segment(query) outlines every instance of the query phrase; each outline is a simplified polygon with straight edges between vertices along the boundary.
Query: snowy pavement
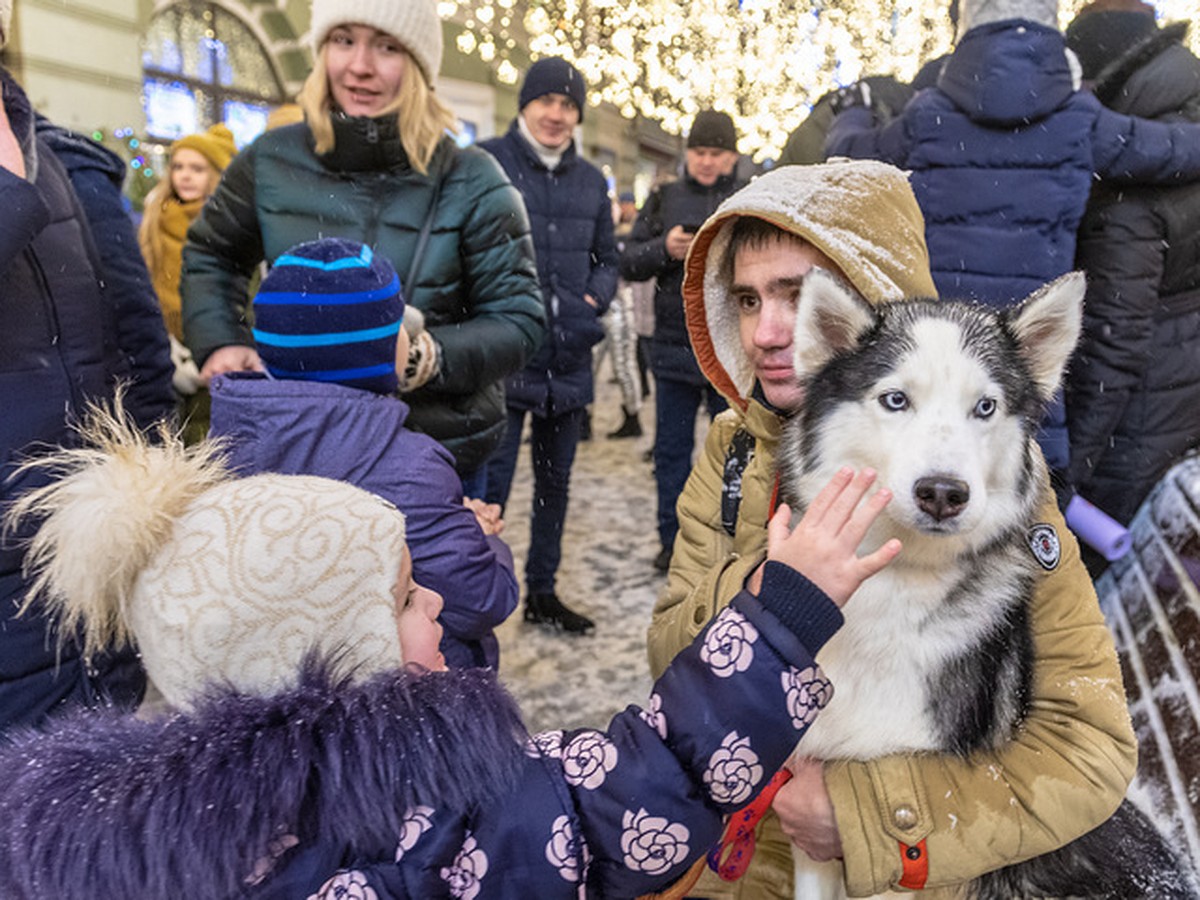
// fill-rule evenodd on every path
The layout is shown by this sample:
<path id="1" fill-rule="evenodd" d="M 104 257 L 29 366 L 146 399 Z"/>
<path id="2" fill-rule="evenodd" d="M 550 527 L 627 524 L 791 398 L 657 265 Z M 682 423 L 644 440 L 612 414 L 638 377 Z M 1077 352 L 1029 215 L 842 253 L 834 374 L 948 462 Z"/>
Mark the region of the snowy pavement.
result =
<path id="1" fill-rule="evenodd" d="M 666 579 L 651 564 L 658 551 L 655 490 L 651 466 L 642 455 L 652 445 L 653 399 L 644 404 L 640 416 L 645 435 L 637 439 L 608 440 L 605 434 L 617 428 L 622 418 L 618 389 L 606 382 L 607 368 L 597 380 L 597 402 L 593 406 L 593 439 L 580 443 L 573 470 L 557 593 L 566 605 L 596 621 L 595 631 L 585 636 L 570 635 L 523 622 L 524 560 L 528 546 L 532 483 L 528 444 L 523 444 L 506 512 L 505 539 L 513 549 L 518 579 L 522 586 L 522 606 L 497 630 L 501 647 L 500 677 L 519 702 L 531 731 L 562 727 L 607 726 L 610 717 L 631 703 L 644 704 L 651 685 L 644 642 L 654 602 Z"/>

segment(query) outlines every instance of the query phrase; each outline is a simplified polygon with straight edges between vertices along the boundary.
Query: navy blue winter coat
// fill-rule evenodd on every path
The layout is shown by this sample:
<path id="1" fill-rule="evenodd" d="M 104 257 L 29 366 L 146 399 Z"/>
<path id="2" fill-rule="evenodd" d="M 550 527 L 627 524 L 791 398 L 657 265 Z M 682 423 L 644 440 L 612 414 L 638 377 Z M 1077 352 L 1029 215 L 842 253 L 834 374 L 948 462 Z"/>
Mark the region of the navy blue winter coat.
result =
<path id="1" fill-rule="evenodd" d="M 5 110 L 23 152 L 28 180 L 0 167 L 0 331 L 0 508 L 23 492 L 48 482 L 46 473 L 30 472 L 12 479 L 15 468 L 43 446 L 73 443 L 68 421 L 80 417 L 87 403 L 111 398 L 118 378 L 143 378 L 134 362 L 166 353 L 166 331 L 151 292 L 147 300 L 154 305 L 139 319 L 129 310 L 140 302 L 138 295 L 118 297 L 102 281 L 100 260 L 87 221 L 64 168 L 47 142 L 36 137 L 34 113 L 22 89 L 0 69 Z M 0 732 L 18 723 L 37 723 L 60 704 L 95 704 L 110 696 L 119 703 L 137 702 L 144 680 L 132 652 L 96 660 L 90 671 L 83 664 L 78 646 L 68 636 L 59 653 L 56 634 L 36 609 L 18 618 L 17 611 L 29 587 L 21 572 L 25 540 L 33 530 L 32 524 L 0 539 Z M 164 407 L 148 402 L 139 411 L 150 420 L 171 410 L 169 366 L 158 374 L 162 381 L 143 395 L 167 398 Z M 118 312 L 132 319 L 118 325 Z"/>
<path id="2" fill-rule="evenodd" d="M 122 192 L 127 169 L 124 161 L 112 151 L 87 136 L 55 125 L 39 115 L 36 124 L 38 138 L 45 141 L 66 169 L 73 188 L 84 211 L 99 258 L 100 273 L 108 295 L 112 298 L 124 376 L 128 381 L 124 402 L 128 413 L 143 427 L 174 410 L 177 399 L 172 388 L 173 365 L 163 318 Z"/>
<path id="3" fill-rule="evenodd" d="M 881 129 L 873 127 L 871 111 L 858 106 L 836 118 L 826 145 L 827 155 L 880 159 L 912 171 L 911 182 L 925 219 L 932 274 L 941 297 L 976 300 L 1005 307 L 1074 267 L 1076 236 L 1095 173 L 1114 181 L 1176 182 L 1200 177 L 1200 125 L 1155 123 L 1106 110 L 1091 94 L 1076 90 L 1067 60 L 1063 35 L 1054 29 L 1020 19 L 986 24 L 968 31 L 943 66 L 935 88 L 919 92 L 900 117 Z M 1057 471 L 1066 470 L 1069 453 L 1064 415 L 1060 404 L 1039 438 L 1049 464 Z"/>
<path id="4" fill-rule="evenodd" d="M 1074 267 L 1076 234 L 1095 174 L 1126 182 L 1179 182 L 1200 177 L 1200 126 L 1147 121 L 1107 110 L 1092 95 L 1075 89 L 1066 56 L 1064 37 L 1056 30 L 1019 19 L 983 25 L 968 31 L 942 68 L 937 88 L 919 92 L 899 117 L 883 129 L 874 129 L 870 111 L 859 106 L 836 118 L 826 145 L 827 155 L 880 159 L 912 172 L 911 184 L 925 218 L 932 273 L 941 296 L 1006 306 Z"/>
<path id="5" fill-rule="evenodd" d="M 237 373 L 215 378 L 210 389 L 212 404 L 210 436 L 229 441 L 229 461 L 243 476 L 264 472 L 321 476 L 349 483 L 389 500 L 406 515 L 406 537 L 416 582 L 444 596 L 442 653 L 450 667 L 499 666 L 499 650 L 493 630 L 515 610 L 519 594 L 510 548 L 497 536 L 484 536 L 472 511 L 463 506 L 462 486 L 450 452 L 432 438 L 406 428 L 409 406 L 399 399 L 336 384 L 272 379 L 262 375 Z"/>
<path id="6" fill-rule="evenodd" d="M 602 729 L 554 730 L 525 739 L 508 697 L 480 670 L 428 674 L 384 673 L 361 685 L 338 684 L 309 674 L 298 688 L 270 698 L 239 697 L 218 691 L 192 713 L 148 722 L 93 715 L 62 723 L 49 735 L 28 735 L 0 754 L 0 864 L 9 900 L 182 896 L 194 900 L 293 900 L 470 898 L 474 900 L 576 900 L 580 897 L 633 898 L 673 883 L 715 843 L 727 815 L 749 803 L 778 770 L 833 692 L 812 658 L 842 623 L 837 608 L 801 576 L 777 563 L 769 563 L 759 601 L 743 592 L 670 664 L 643 710 L 631 705 Z"/>
<path id="7" fill-rule="evenodd" d="M 620 256 L 620 273 L 626 280 L 635 282 L 656 279 L 654 304 L 655 320 L 654 332 L 650 342 L 650 366 L 656 377 L 702 386 L 709 384 L 697 365 L 687 331 L 682 297 L 683 261 L 674 259 L 666 252 L 665 235 L 677 225 L 699 227 L 725 199 L 744 185 L 736 176 L 736 169 L 733 174 L 722 176 L 711 186 L 702 185 L 685 172 L 681 179 L 662 185 L 651 192 L 641 209 Z"/>
<path id="8" fill-rule="evenodd" d="M 609 306 L 617 286 L 617 255 L 608 185 L 598 169 L 578 156 L 573 140 L 551 172 L 521 134 L 516 120 L 505 135 L 479 144 L 495 157 L 521 195 L 529 216 L 547 322 L 547 339 L 525 368 L 506 379 L 506 404 L 511 408 L 533 411 L 540 415 L 556 415 L 586 406 L 593 401 L 592 348 L 605 334 L 599 318 Z M 582 299 L 586 293 L 598 303 L 598 309 Z"/>

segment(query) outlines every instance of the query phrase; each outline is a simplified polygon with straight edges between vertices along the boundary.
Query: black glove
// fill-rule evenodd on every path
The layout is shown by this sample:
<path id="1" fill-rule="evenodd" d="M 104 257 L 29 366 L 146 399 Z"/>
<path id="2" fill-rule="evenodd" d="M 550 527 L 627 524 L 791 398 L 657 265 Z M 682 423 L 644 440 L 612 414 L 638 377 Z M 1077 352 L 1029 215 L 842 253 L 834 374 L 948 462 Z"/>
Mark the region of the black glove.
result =
<path id="1" fill-rule="evenodd" d="M 851 108 L 859 106 L 871 109 L 871 94 L 869 85 L 863 80 L 839 89 L 831 94 L 830 107 L 835 116 Z"/>

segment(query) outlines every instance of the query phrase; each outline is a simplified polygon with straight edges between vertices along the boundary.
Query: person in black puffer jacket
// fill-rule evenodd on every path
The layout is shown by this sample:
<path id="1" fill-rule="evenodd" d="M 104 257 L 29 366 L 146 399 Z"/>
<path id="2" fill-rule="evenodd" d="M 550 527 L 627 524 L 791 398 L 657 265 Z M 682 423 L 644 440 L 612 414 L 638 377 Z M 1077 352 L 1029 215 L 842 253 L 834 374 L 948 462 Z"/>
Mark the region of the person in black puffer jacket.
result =
<path id="1" fill-rule="evenodd" d="M 1093 189 L 1079 234 L 1076 262 L 1088 275 L 1083 338 L 1068 373 L 1067 406 L 1073 478 L 1082 496 L 1127 525 L 1154 484 L 1179 456 L 1200 444 L 1200 183 L 1137 188 L 1102 180 Z M 1135 1 L 1085 6 L 1067 31 L 1068 45 L 1077 53 L 1097 98 L 1113 111 L 1163 122 L 1200 122 L 1200 60 L 1183 45 L 1187 23 L 1157 28 L 1151 7 Z"/>
<path id="2" fill-rule="evenodd" d="M 711 418 L 727 407 L 724 400 L 709 384 L 699 369 L 688 337 L 682 299 L 683 263 L 695 232 L 726 198 L 744 185 L 737 177 L 737 138 L 732 119 L 724 113 L 706 109 L 697 114 L 689 132 L 683 177 L 651 191 L 620 254 L 620 275 L 630 282 L 656 279 L 654 332 L 650 342 L 650 367 L 655 377 L 656 422 L 654 456 L 661 549 L 654 564 L 661 573 L 668 570 L 678 524 L 674 507 L 691 470 L 696 413 L 703 401 Z"/>
<path id="3" fill-rule="evenodd" d="M 457 121 L 433 90 L 442 54 L 442 25 L 434 0 L 383 0 L 366 5 L 340 0 L 313 0 L 311 33 L 316 63 L 299 98 L 306 122 L 268 131 L 237 156 L 189 233 L 183 256 L 182 296 L 185 340 L 207 379 L 227 371 L 262 369 L 245 316 L 248 279 L 264 259 L 270 264 L 289 247 L 323 237 L 343 237 L 363 243 L 385 256 L 400 274 L 406 303 L 424 313 L 425 330 L 415 335 L 403 395 L 412 410 L 408 425 L 437 439 L 453 453 L 466 496 L 479 497 L 481 464 L 499 444 L 505 428 L 503 380 L 530 360 L 544 337 L 544 318 L 528 221 L 520 196 L 492 157 L 475 147 L 460 149 L 446 133 Z"/>

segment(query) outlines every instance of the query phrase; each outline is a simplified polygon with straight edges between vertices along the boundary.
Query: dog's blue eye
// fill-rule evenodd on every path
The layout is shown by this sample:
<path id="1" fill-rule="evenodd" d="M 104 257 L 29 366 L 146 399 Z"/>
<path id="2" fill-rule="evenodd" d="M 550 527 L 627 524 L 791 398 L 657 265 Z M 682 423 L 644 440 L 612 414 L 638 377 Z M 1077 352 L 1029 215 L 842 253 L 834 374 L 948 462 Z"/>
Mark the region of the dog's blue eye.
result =
<path id="1" fill-rule="evenodd" d="M 997 406 L 996 402 L 993 398 L 985 397 L 979 400 L 975 406 L 974 413 L 978 418 L 985 419 L 989 418 L 995 413 Z"/>
<path id="2" fill-rule="evenodd" d="M 885 409 L 895 412 L 903 411 L 909 407 L 909 400 L 906 394 L 901 391 L 889 391 L 879 397 L 879 402 Z"/>

